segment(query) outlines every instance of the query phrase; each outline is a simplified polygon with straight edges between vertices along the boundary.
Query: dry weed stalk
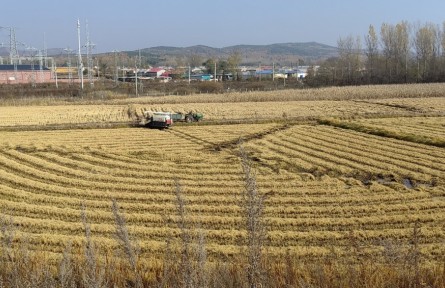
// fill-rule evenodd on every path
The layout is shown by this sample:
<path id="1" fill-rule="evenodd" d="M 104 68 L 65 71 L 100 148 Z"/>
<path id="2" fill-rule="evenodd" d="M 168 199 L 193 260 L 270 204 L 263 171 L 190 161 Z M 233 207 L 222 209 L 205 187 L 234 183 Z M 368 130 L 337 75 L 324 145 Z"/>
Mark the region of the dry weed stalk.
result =
<path id="1" fill-rule="evenodd" d="M 262 253 L 264 242 L 266 235 L 266 231 L 263 218 L 264 204 L 265 197 L 259 193 L 257 186 L 256 177 L 252 167 L 252 164 L 244 148 L 240 144 L 240 154 L 242 166 L 244 174 L 245 187 L 242 195 L 241 208 L 243 212 L 243 218 L 245 227 L 247 234 L 246 245 L 247 243 L 247 277 L 249 288 L 261 287 L 265 273 L 263 266 L 263 253 Z"/>
<path id="2" fill-rule="evenodd" d="M 12 246 L 13 240 L 15 236 L 15 230 L 13 217 L 11 215 L 8 219 L 5 215 L 1 215 L 0 218 L 0 228 L 2 239 L 2 262 L 5 263 L 8 261 L 12 260 L 12 256 L 11 254 L 12 250 Z"/>
<path id="3" fill-rule="evenodd" d="M 96 250 L 95 245 L 92 239 L 91 232 L 91 228 L 87 218 L 86 207 L 84 203 L 82 203 L 81 210 L 81 217 L 82 221 L 85 231 L 85 241 L 86 239 L 85 248 L 85 259 L 86 263 L 82 270 L 82 278 L 84 286 L 94 288 L 106 287 L 104 276 L 104 272 L 101 268 L 98 262 L 98 259 L 96 255 Z"/>
<path id="4" fill-rule="evenodd" d="M 419 239 L 421 231 L 420 228 L 420 222 L 417 220 L 414 225 L 413 229 L 412 242 L 412 246 L 409 255 L 409 260 L 411 269 L 409 270 L 414 270 L 414 282 L 414 287 L 422 287 L 421 282 L 421 273 L 420 269 L 421 255 L 419 244 L 420 239 Z"/>
<path id="5" fill-rule="evenodd" d="M 114 216 L 116 228 L 116 233 L 117 239 L 124 251 L 126 257 L 135 276 L 135 288 L 143 287 L 141 273 L 138 268 L 139 252 L 139 248 L 135 245 L 133 243 L 130 237 L 124 215 L 120 213 L 117 201 L 113 198 L 112 205 L 112 211 Z"/>
<path id="6" fill-rule="evenodd" d="M 58 278 L 59 286 L 62 288 L 72 288 L 76 287 L 74 271 L 74 264 L 72 254 L 72 245 L 71 241 L 69 241 L 66 246 L 64 250 L 62 259 L 59 265 Z"/>
<path id="7" fill-rule="evenodd" d="M 191 244 L 192 242 L 192 237 L 191 232 L 186 219 L 186 204 L 185 200 L 183 196 L 182 188 L 178 180 L 175 180 L 175 191 L 177 207 L 177 212 L 179 219 L 177 225 L 181 232 L 180 234 L 181 242 L 181 259 L 179 267 L 182 287 L 192 288 L 193 286 L 194 273 L 193 268 L 193 257 Z"/>
<path id="8" fill-rule="evenodd" d="M 207 254 L 205 247 L 205 236 L 201 229 L 196 240 L 193 234 L 194 227 L 191 227 L 186 210 L 186 201 L 183 196 L 182 187 L 178 180 L 175 180 L 175 185 L 176 207 L 178 219 L 177 225 L 181 232 L 180 235 L 181 245 L 180 249 L 179 278 L 179 283 L 177 285 L 188 288 L 197 287 L 208 287 L 208 275 L 206 266 Z"/>

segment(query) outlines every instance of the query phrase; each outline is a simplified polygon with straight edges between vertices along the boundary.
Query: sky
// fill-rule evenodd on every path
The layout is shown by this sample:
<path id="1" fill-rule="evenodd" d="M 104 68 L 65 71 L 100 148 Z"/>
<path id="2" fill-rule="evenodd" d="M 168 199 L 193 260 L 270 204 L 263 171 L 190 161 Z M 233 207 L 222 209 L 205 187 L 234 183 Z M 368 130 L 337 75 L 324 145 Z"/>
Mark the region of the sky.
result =
<path id="1" fill-rule="evenodd" d="M 94 53 L 135 50 L 158 46 L 186 47 L 196 45 L 203 45 L 218 48 L 241 44 L 256 45 L 296 42 L 314 42 L 335 46 L 339 37 L 354 36 L 364 37 L 367 33 L 370 24 L 379 30 L 382 23 L 396 24 L 403 20 L 413 24 L 433 23 L 442 26 L 445 20 L 445 0 L 378 0 L 370 1 L 348 0 L 235 0 L 212 1 L 208 0 L 122 0 L 118 1 L 80 0 L 75 1 L 57 0 L 33 0 L 5 1 L 0 6 L 0 27 L 15 27 L 17 41 L 23 43 L 23 47 L 32 47 L 42 50 L 46 42 L 46 48 L 65 48 L 78 49 L 77 20 L 80 19 L 82 47 L 86 42 L 86 24 L 87 22 L 91 43 L 95 44 Z M 9 29 L 0 29 L 0 44 L 9 45 Z"/>

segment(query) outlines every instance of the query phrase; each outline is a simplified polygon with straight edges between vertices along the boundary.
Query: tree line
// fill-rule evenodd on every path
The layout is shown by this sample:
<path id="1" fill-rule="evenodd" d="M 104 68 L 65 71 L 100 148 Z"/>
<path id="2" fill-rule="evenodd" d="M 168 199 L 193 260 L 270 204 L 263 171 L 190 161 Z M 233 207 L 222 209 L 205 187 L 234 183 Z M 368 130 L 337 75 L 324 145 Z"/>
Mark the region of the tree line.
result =
<path id="1" fill-rule="evenodd" d="M 441 82 L 445 81 L 445 21 L 442 26 L 431 23 L 409 23 L 405 20 L 395 24 L 383 23 L 379 30 L 370 24 L 368 32 L 364 37 L 350 35 L 345 37 L 340 37 L 337 42 L 338 50 L 338 57 L 326 59 L 318 68 L 311 68 L 306 79 L 306 83 L 311 86 L 352 85 L 375 84 L 420 83 Z"/>

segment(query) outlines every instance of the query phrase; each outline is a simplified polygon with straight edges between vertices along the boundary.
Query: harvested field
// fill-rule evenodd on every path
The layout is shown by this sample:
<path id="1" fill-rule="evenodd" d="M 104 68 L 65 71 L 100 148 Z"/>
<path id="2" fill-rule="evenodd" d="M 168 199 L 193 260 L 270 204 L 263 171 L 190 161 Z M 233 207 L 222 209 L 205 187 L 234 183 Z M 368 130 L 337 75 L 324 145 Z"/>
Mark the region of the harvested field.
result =
<path id="1" fill-rule="evenodd" d="M 366 253 L 375 254 L 379 249 L 378 239 L 397 239 L 401 246 L 408 247 L 414 222 L 419 221 L 422 226 L 422 252 L 432 260 L 443 250 L 440 244 L 443 239 L 442 223 L 444 219 L 445 152 L 439 148 L 382 139 L 378 137 L 335 128 L 307 125 L 297 125 L 281 130 L 274 130 L 275 125 L 245 124 L 189 127 L 184 126 L 165 131 L 132 128 L 118 129 L 23 132 L 1 132 L 0 155 L 1 211 L 10 211 L 21 231 L 29 236 L 35 249 L 43 245 L 48 252 L 61 252 L 65 242 L 71 238 L 79 247 L 83 241 L 82 226 L 80 220 L 80 206 L 83 202 L 88 208 L 94 238 L 110 249 L 116 245 L 112 238 L 114 220 L 110 209 L 112 199 L 116 199 L 124 212 L 129 226 L 144 252 L 161 257 L 165 239 L 178 234 L 178 228 L 168 223 L 175 223 L 174 180 L 178 180 L 182 185 L 191 221 L 205 232 L 209 255 L 217 259 L 233 254 L 244 231 L 232 228 L 240 226 L 242 217 L 238 203 L 243 186 L 242 174 L 236 146 L 214 151 L 215 145 L 236 141 L 239 137 L 251 139 L 243 144 L 250 155 L 256 159 L 257 181 L 261 192 L 268 195 L 265 208 L 265 219 L 268 226 L 268 249 L 271 254 L 283 255 L 285 247 L 301 257 L 329 255 L 332 246 L 341 254 L 348 255 L 348 243 L 352 234 L 363 243 Z M 416 185 L 415 189 L 404 186 L 403 179 L 408 179 Z"/>
<path id="2" fill-rule="evenodd" d="M 117 251 L 122 243 L 117 241 L 116 202 L 124 218 L 129 236 L 141 252 L 139 266 L 158 270 L 147 272 L 146 279 L 154 279 L 164 264 L 171 245 L 177 248 L 184 242 L 186 223 L 192 240 L 200 239 L 208 261 L 218 267 L 219 263 L 229 262 L 239 268 L 244 262 L 236 262 L 245 254 L 247 230 L 243 193 L 248 188 L 241 150 L 245 151 L 249 159 L 258 193 L 263 197 L 262 216 L 266 230 L 262 248 L 266 256 L 280 264 L 292 257 L 303 263 L 334 261 L 346 269 L 365 262 L 379 264 L 384 271 L 389 264 L 404 269 L 414 254 L 422 269 L 441 266 L 444 254 L 445 162 L 444 137 L 444 98 L 432 93 L 433 98 L 381 99 L 361 99 L 305 101 L 216 102 L 148 103 L 135 101 L 97 105 L 91 103 L 49 106 L 0 106 L 0 219 L 2 244 L 18 247 L 25 243 L 29 251 L 40 253 L 50 262 L 59 263 L 66 254 L 67 243 L 71 244 L 75 255 L 83 255 L 92 241 L 105 258 Z M 131 126 L 128 109 L 162 111 L 199 111 L 205 114 L 204 122 L 179 125 L 163 130 Z M 7 219 L 11 219 L 16 232 L 8 233 Z M 270 97 L 263 93 L 257 97 Z"/>
<path id="3" fill-rule="evenodd" d="M 345 115 L 367 117 L 375 117 L 384 114 L 399 116 L 407 113 L 404 109 L 389 107 L 383 107 L 377 104 L 359 103 L 348 101 L 343 102 L 335 101 L 293 101 L 295 102 L 225 103 L 166 104 L 158 105 L 77 105 L 55 106 L 28 106 L 24 107 L 16 106 L 12 107 L 8 106 L 0 107 L 0 128 L 31 126 L 43 127 L 48 126 L 67 126 L 81 124 L 88 125 L 99 124 L 106 125 L 112 123 L 128 124 L 131 120 L 127 112 L 130 107 L 135 109 L 140 115 L 143 110 L 156 111 L 184 112 L 197 111 L 204 113 L 206 120 L 229 121 L 257 121 L 271 120 L 281 121 L 287 119 L 311 119 L 323 116 L 341 117 Z"/>

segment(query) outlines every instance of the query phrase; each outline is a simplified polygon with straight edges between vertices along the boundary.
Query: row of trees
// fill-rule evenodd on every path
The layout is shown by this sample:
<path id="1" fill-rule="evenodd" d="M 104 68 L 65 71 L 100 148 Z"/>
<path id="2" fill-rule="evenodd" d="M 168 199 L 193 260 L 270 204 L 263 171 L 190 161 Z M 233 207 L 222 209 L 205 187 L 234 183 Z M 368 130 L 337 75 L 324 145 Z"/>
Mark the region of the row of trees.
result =
<path id="1" fill-rule="evenodd" d="M 381 24 L 380 31 L 370 24 L 368 33 L 363 39 L 359 36 L 355 37 L 351 35 L 339 38 L 337 42 L 339 54 L 337 58 L 328 59 L 316 70 L 311 70 L 307 78 L 307 83 L 312 86 L 376 84 L 426 82 L 438 82 L 445 81 L 445 22 L 441 26 L 432 23 L 420 24 L 413 24 L 403 21 L 394 25 L 386 23 Z"/>
<path id="2" fill-rule="evenodd" d="M 192 54 L 184 56 L 178 56 L 173 60 L 160 59 L 155 55 L 149 54 L 143 51 L 139 54 L 136 52 L 116 52 L 104 54 L 97 57 L 97 65 L 102 75 L 110 78 L 114 78 L 121 67 L 132 67 L 145 68 L 156 65 L 160 61 L 165 62 L 164 65 L 169 66 L 176 67 L 176 73 L 184 74 L 184 75 L 188 73 L 188 67 L 204 67 L 204 72 L 210 74 L 219 73 L 227 74 L 228 73 L 236 74 L 242 58 L 240 53 L 236 51 L 232 53 L 228 54 L 226 58 L 208 58 L 206 61 L 204 57 L 197 54 Z M 65 59 L 61 59 L 58 64 L 58 66 L 67 66 Z"/>

